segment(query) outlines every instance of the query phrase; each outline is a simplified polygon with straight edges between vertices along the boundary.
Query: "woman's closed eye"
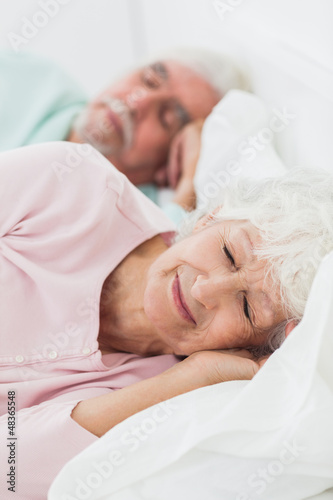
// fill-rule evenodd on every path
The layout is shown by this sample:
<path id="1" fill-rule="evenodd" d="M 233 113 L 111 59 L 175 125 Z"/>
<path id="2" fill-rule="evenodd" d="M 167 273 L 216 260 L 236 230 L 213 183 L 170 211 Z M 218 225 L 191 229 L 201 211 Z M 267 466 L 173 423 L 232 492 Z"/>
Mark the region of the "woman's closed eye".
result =
<path id="1" fill-rule="evenodd" d="M 247 299 L 245 295 L 243 297 L 243 307 L 244 313 L 248 321 L 252 324 L 249 307 Z M 224 253 L 230 262 L 233 266 L 234 267 L 236 267 L 235 261 L 232 254 L 226 245 L 224 245 L 223 249 Z"/>
<path id="2" fill-rule="evenodd" d="M 233 256 L 229 250 L 226 245 L 224 245 L 223 250 L 224 253 L 233 266 L 236 267 L 234 258 L 233 257 Z"/>
<path id="3" fill-rule="evenodd" d="M 247 318 L 251 323 L 252 325 L 251 318 L 249 312 L 249 307 L 247 299 L 245 295 L 244 294 L 243 301 L 243 307 L 245 315 Z"/>

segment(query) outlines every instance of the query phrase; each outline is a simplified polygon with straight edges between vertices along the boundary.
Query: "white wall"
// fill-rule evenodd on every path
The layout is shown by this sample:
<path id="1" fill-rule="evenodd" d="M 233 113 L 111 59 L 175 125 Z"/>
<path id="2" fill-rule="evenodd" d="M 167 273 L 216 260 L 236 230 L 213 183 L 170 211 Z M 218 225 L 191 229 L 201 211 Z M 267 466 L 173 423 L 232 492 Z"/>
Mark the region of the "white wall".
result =
<path id="1" fill-rule="evenodd" d="M 129 11 L 131 0 L 63 0 L 20 0 L 0 0 L 0 49 L 6 48 L 12 51 L 15 44 L 9 40 L 10 33 L 14 33 L 20 36 L 27 23 L 24 18 L 35 24 L 43 24 L 43 15 L 46 22 L 45 26 L 37 29 L 37 33 L 29 39 L 25 36 L 27 43 L 17 43 L 17 50 L 27 50 L 37 52 L 57 61 L 82 82 L 86 90 L 90 93 L 95 93 L 107 82 L 132 63 L 136 54 L 131 23 L 132 17 Z M 45 14 L 41 4 L 53 6 L 53 12 L 58 7 L 58 12 L 53 16 Z M 42 16 L 38 16 L 38 12 L 43 12 Z"/>
<path id="2" fill-rule="evenodd" d="M 299 51 L 323 65 L 333 65 L 332 16 L 333 1 L 327 0 L 234 0 L 0 0 L 0 48 L 14 49 L 8 38 L 11 32 L 21 37 L 23 27 L 27 25 L 25 18 L 32 22 L 43 22 L 43 18 L 37 16 L 40 11 L 46 18 L 45 27 L 35 28 L 37 33 L 24 43 L 18 43 L 18 50 L 30 50 L 38 52 L 58 61 L 70 71 L 81 79 L 88 90 L 95 91 L 109 79 L 115 76 L 139 58 L 160 49 L 173 45 L 201 45 L 230 53 L 244 62 L 248 56 L 247 52 L 256 35 L 267 43 L 267 37 L 272 41 L 277 38 L 295 51 Z M 57 6 L 58 12 L 53 16 L 45 14 L 42 5 L 52 7 Z M 229 5 L 229 9 L 221 16 L 222 6 Z"/>
<path id="3" fill-rule="evenodd" d="M 253 43 L 260 39 L 255 48 L 257 52 L 265 50 L 266 43 L 283 45 L 291 52 L 297 53 L 333 71 L 333 35 L 332 31 L 333 9 L 333 0 L 262 0 L 141 0 L 144 11 L 144 20 L 148 50 L 160 49 L 171 45 L 201 45 L 230 53 L 244 59 L 253 51 Z M 276 52 L 271 54 L 275 63 L 284 63 Z"/>

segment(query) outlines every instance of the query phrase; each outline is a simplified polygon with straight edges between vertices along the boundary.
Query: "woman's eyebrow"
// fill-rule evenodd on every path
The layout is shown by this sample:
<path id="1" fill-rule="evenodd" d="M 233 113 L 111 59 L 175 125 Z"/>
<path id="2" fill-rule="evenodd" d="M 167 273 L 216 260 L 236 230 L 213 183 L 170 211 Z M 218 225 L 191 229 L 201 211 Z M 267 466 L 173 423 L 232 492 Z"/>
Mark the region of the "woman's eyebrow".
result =
<path id="1" fill-rule="evenodd" d="M 247 255 L 249 252 L 251 255 L 251 260 L 254 254 L 253 249 L 254 247 L 249 235 L 247 231 L 243 228 L 240 229 L 240 234 L 243 235 L 243 236 L 245 240 L 245 245 L 243 245 L 244 250 L 246 250 L 244 253 Z"/>
<path id="2" fill-rule="evenodd" d="M 252 321 L 253 326 L 255 330 L 257 330 L 261 332 L 271 327 L 274 321 L 276 314 L 273 304 L 269 296 L 264 292 L 261 293 L 261 299 L 255 299 L 256 309 L 254 309 L 253 304 L 253 300 L 251 307 L 254 313 L 254 321 Z M 260 310 L 260 319 L 258 322 L 258 315 L 257 311 Z M 258 303 L 259 300 L 260 306 Z"/>
<path id="3" fill-rule="evenodd" d="M 247 263 L 248 259 L 243 257 L 248 257 L 249 252 L 251 255 L 251 261 L 253 257 L 253 245 L 251 241 L 247 231 L 241 227 L 236 233 L 233 239 L 236 244 L 237 245 L 233 244 L 230 238 L 228 238 L 229 244 L 232 254 L 237 266 L 240 266 L 241 261 L 242 264 Z M 245 243 L 242 242 L 245 240 Z"/>

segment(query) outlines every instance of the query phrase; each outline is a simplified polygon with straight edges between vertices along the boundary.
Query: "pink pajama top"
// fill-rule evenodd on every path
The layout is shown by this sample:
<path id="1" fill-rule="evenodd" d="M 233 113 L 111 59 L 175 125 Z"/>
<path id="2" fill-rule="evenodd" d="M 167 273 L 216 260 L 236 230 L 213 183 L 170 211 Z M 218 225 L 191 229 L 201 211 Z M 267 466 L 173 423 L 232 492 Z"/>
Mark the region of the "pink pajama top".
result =
<path id="1" fill-rule="evenodd" d="M 95 397 L 155 375 L 167 369 L 177 362 L 176 356 L 168 355 L 145 358 L 136 355 L 119 353 L 101 356 L 98 343 L 100 294 L 105 279 L 130 251 L 159 232 L 169 242 L 174 227 L 162 212 L 91 146 L 56 142 L 15 149 L 0 155 L 0 379 L 0 498 L 44 500 L 52 480 L 67 461 L 97 439 L 71 419 L 71 412 L 79 401 Z"/>

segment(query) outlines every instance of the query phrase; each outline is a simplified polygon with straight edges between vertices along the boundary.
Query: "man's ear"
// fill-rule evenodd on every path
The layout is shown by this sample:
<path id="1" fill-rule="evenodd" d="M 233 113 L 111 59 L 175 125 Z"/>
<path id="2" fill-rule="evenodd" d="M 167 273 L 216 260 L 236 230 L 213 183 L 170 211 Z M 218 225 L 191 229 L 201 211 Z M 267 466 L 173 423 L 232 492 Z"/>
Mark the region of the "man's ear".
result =
<path id="1" fill-rule="evenodd" d="M 197 222 L 194 228 L 193 232 L 197 232 L 203 229 L 204 229 L 205 226 L 211 223 L 215 216 L 220 210 L 222 205 L 221 205 L 217 207 L 212 211 L 200 218 Z"/>
<path id="2" fill-rule="evenodd" d="M 294 320 L 292 320 L 288 322 L 285 328 L 285 337 L 287 338 L 288 336 L 291 332 L 298 324 L 298 322 Z"/>

